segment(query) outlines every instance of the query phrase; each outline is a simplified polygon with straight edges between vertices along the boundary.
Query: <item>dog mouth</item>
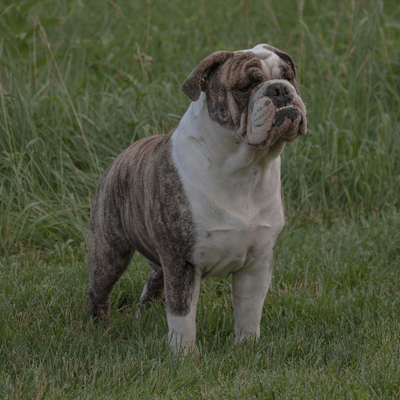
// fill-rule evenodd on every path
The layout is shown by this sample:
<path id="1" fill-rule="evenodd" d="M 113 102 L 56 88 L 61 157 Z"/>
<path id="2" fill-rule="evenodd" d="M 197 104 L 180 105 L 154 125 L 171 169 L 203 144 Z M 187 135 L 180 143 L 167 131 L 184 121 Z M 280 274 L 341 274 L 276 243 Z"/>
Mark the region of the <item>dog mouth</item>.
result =
<path id="1" fill-rule="evenodd" d="M 289 105 L 285 105 L 281 107 L 277 107 L 276 110 L 276 112 L 278 112 L 282 110 L 293 109 L 295 109 L 295 107 L 290 104 Z"/>
<path id="2" fill-rule="evenodd" d="M 268 117 L 268 113 L 264 114 L 264 118 L 253 120 L 252 132 L 262 140 L 255 140 L 251 144 L 258 148 L 263 148 L 269 146 L 273 146 L 277 141 L 288 142 L 295 140 L 298 135 L 305 135 L 306 131 L 303 125 L 306 120 L 302 112 L 294 105 L 292 103 L 288 104 L 271 107 L 271 102 L 269 105 L 271 110 L 270 119 Z"/>
<path id="3" fill-rule="evenodd" d="M 291 104 L 290 104 L 279 107 L 276 107 L 275 111 L 275 115 L 273 119 L 272 126 L 270 127 L 279 127 L 284 124 L 286 120 L 290 120 L 293 124 L 301 115 L 301 114 L 299 110 Z M 298 132 L 301 134 L 303 133 Z"/>

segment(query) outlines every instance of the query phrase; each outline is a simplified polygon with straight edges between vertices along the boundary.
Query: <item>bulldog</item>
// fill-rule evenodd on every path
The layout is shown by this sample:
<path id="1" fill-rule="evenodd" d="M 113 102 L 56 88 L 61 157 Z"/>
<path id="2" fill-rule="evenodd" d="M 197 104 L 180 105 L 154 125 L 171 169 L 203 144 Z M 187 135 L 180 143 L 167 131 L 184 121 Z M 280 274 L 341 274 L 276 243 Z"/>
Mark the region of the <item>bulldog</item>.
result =
<path id="1" fill-rule="evenodd" d="M 195 348 L 196 314 L 201 279 L 208 277 L 226 277 L 232 274 L 235 342 L 259 337 L 262 308 L 271 279 L 273 251 L 285 222 L 280 172 L 281 162 L 280 154 L 286 144 L 307 132 L 306 110 L 296 80 L 296 69 L 291 56 L 267 44 L 259 44 L 252 49 L 234 52 L 218 51 L 205 58 L 192 72 L 182 85 L 182 90 L 192 101 L 178 126 L 169 134 L 147 137 L 136 142 L 118 156 L 105 172 L 96 191 L 91 210 L 89 249 L 89 288 L 87 292 L 87 318 L 97 321 L 109 315 L 109 295 L 115 283 L 126 269 L 136 250 L 150 262 L 151 270 L 140 298 L 140 305 L 147 308 L 151 299 L 165 299 L 171 351 L 187 353 Z"/>

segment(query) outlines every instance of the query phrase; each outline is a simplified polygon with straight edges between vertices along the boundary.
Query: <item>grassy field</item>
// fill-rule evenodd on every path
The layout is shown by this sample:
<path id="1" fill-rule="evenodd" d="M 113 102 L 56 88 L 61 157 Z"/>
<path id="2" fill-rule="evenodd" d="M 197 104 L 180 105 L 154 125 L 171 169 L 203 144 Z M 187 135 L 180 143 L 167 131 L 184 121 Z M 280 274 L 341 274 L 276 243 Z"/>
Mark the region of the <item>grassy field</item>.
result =
<path id="1" fill-rule="evenodd" d="M 291 1 L 287 0 L 197 1 L 64 1 L 0 2 L 0 397 L 13 399 L 72 398 L 192 398 L 377 398 L 400 398 L 400 5 L 397 0 Z M 264 41 L 289 52 L 297 64 L 302 95 L 308 109 L 308 135 L 285 148 L 282 171 L 288 223 L 276 250 L 273 283 L 265 302 L 260 341 L 234 347 L 230 280 L 208 280 L 203 282 L 197 318 L 198 328 L 197 342 L 202 358 L 174 359 L 169 353 L 164 305 L 156 304 L 136 320 L 138 301 L 148 269 L 142 256 L 138 255 L 113 292 L 111 318 L 103 328 L 85 323 L 85 294 L 87 287 L 87 245 L 90 204 L 100 177 L 113 158 L 134 141 L 148 135 L 165 133 L 176 125 L 190 102 L 180 91 L 180 84 L 203 57 L 216 50 L 240 50 Z"/>

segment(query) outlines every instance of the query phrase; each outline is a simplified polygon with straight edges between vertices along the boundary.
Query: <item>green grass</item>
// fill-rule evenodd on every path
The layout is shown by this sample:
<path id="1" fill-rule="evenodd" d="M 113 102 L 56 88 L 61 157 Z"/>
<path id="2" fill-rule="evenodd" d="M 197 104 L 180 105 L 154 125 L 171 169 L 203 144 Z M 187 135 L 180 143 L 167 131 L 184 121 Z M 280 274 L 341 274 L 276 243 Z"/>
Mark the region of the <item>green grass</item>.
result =
<path id="1" fill-rule="evenodd" d="M 397 1 L 348 0 L 337 2 L 293 1 L 158 1 L 30 1 L 0 4 L 0 320 L 0 394 L 1 398 L 262 398 L 396 398 L 400 396 L 400 281 L 400 7 Z M 297 64 L 302 95 L 308 109 L 309 133 L 284 150 L 282 171 L 288 223 L 276 250 L 274 280 L 264 308 L 260 341 L 233 347 L 233 315 L 229 281 L 211 280 L 204 282 L 198 312 L 198 345 L 202 358 L 172 359 L 166 341 L 167 326 L 163 304 L 156 304 L 138 320 L 134 316 L 148 268 L 139 256 L 113 291 L 111 320 L 103 329 L 85 323 L 85 293 L 87 286 L 86 246 L 91 199 L 102 174 L 114 157 L 135 140 L 148 135 L 164 133 L 176 125 L 189 103 L 179 86 L 197 63 L 212 51 L 242 49 L 264 41 L 289 52 Z"/>
<path id="2" fill-rule="evenodd" d="M 229 281 L 214 279 L 203 282 L 198 313 L 198 330 L 197 341 L 202 358 L 174 359 L 170 354 L 166 339 L 167 329 L 164 307 L 158 302 L 139 319 L 135 318 L 140 291 L 148 269 L 142 257 L 138 257 L 113 291 L 111 320 L 102 328 L 85 323 L 84 317 L 86 280 L 86 252 L 84 248 L 59 247 L 53 252 L 32 252 L 12 258 L 1 265 L 2 288 L 0 302 L 4 319 L 8 323 L 1 326 L 0 378 L 2 398 L 156 398 L 249 398 L 253 397 L 270 398 L 398 398 L 400 391 L 400 329 L 399 308 L 400 214 L 390 217 L 383 217 L 378 222 L 365 220 L 358 224 L 337 223 L 330 228 L 318 227 L 291 230 L 284 235 L 277 251 L 274 280 L 264 308 L 261 337 L 258 342 L 239 346 L 233 344 L 233 314 Z"/>

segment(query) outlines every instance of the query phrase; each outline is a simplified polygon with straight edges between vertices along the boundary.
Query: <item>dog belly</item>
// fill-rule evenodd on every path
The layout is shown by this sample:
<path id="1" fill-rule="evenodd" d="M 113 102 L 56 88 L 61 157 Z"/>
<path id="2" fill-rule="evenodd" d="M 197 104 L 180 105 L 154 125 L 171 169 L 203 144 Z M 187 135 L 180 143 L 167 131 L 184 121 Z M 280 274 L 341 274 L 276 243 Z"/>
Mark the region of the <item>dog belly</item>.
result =
<path id="1" fill-rule="evenodd" d="M 202 232 L 198 232 L 198 238 L 194 253 L 194 257 L 197 267 L 200 271 L 203 278 L 208 277 L 226 277 L 230 274 L 246 269 L 247 270 L 256 264 L 263 260 L 267 263 L 272 261 L 273 250 L 283 226 L 272 227 L 266 226 L 259 226 L 241 231 L 224 229 L 220 231 L 216 229 Z"/>

